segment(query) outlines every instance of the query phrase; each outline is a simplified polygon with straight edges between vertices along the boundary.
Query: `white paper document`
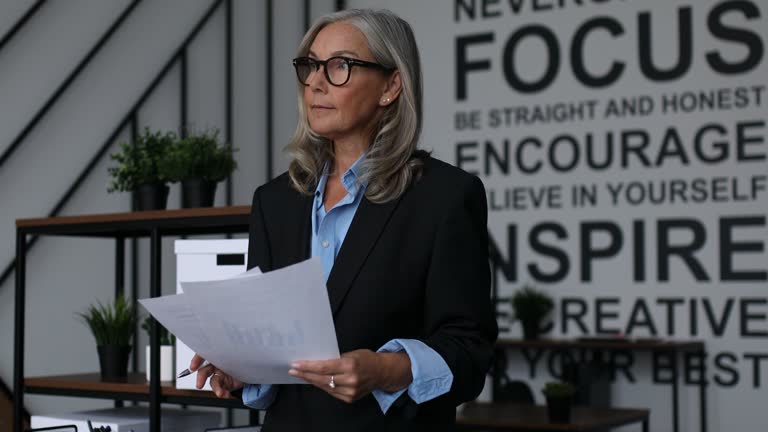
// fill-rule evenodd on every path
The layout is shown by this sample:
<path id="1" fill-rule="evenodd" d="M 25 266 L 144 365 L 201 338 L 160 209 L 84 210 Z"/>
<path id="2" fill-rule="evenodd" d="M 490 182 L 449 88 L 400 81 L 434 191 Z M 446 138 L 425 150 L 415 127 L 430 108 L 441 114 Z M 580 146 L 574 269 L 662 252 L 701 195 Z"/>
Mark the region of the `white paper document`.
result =
<path id="1" fill-rule="evenodd" d="M 314 258 L 285 268 L 263 274 L 256 269 L 226 280 L 202 282 L 181 282 L 183 293 L 161 297 L 138 300 L 152 316 L 193 350 L 221 370 L 246 383 L 259 384 L 296 384 L 305 382 L 287 374 L 292 362 L 298 360 L 322 360 L 339 358 L 339 351 L 326 287 L 319 258 Z"/>

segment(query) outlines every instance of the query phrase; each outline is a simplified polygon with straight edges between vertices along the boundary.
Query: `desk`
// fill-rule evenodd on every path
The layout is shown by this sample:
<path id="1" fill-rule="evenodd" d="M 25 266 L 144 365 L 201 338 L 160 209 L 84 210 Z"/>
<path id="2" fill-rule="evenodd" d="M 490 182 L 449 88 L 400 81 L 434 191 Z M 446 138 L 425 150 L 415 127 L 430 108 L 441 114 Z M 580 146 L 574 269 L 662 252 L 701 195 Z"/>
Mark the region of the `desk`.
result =
<path id="1" fill-rule="evenodd" d="M 639 409 L 599 408 L 595 407 L 577 406 L 572 407 L 571 423 L 549 423 L 546 406 L 520 404 L 516 403 L 497 402 L 495 403 L 467 403 L 457 416 L 457 424 L 460 430 L 469 431 L 477 429 L 487 429 L 503 431 L 596 431 L 637 423 L 641 423 L 643 432 L 648 432 L 649 410 Z"/>
<path id="2" fill-rule="evenodd" d="M 705 348 L 704 343 L 698 340 L 690 341 L 642 340 L 622 340 L 593 338 L 584 340 L 572 339 L 548 339 L 532 340 L 498 339 L 496 348 L 515 348 L 523 350 L 536 349 L 563 350 L 575 350 L 610 351 L 615 350 L 665 352 L 671 354 L 673 375 L 672 384 L 672 431 L 679 432 L 679 397 L 678 378 L 679 372 L 678 353 L 687 352 L 704 352 Z M 701 432 L 706 432 L 706 381 L 702 379 L 699 389 L 699 396 Z M 706 376 L 706 368 L 704 364 L 703 375 Z"/>

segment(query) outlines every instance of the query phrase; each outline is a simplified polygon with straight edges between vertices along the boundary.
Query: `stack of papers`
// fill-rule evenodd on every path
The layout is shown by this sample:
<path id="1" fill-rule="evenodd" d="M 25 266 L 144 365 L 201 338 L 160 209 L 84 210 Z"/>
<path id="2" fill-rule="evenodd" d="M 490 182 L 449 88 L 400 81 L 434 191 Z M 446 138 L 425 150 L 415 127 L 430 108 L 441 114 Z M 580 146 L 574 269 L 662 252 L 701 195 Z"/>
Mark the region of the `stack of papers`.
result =
<path id="1" fill-rule="evenodd" d="M 324 281 L 320 259 L 316 257 L 298 264 L 267 273 L 261 273 L 258 268 L 225 280 L 201 282 L 180 282 L 183 293 L 139 300 L 155 319 L 198 354 L 225 372 L 242 382 L 256 384 L 304 384 L 305 382 L 288 374 L 292 362 L 299 360 L 323 360 L 339 358 L 339 351 L 326 287 Z"/>

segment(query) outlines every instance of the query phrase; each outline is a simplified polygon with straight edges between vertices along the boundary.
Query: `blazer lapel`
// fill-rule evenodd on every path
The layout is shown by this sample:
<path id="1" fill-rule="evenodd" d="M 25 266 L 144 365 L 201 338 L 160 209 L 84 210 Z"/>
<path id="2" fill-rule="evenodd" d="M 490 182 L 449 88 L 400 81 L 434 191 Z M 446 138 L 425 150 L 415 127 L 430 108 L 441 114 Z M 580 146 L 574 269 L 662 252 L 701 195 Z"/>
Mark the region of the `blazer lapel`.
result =
<path id="1" fill-rule="evenodd" d="M 360 269 L 381 234 L 393 211 L 399 202 L 399 198 L 390 202 L 382 204 L 373 204 L 363 197 L 349 228 L 328 279 L 327 285 L 332 314 L 336 314 Z"/>
<path id="2" fill-rule="evenodd" d="M 296 248 L 288 248 L 288 250 L 293 252 L 293 256 L 288 257 L 287 265 L 294 264 L 310 258 L 311 254 L 311 249 L 310 245 L 311 237 L 311 216 L 313 196 L 309 196 L 301 195 L 294 208 L 292 216 L 298 219 L 287 226 L 302 227 L 298 230 L 289 231 L 288 235 L 295 235 L 299 237 L 290 242 L 290 237 L 285 239 L 289 244 L 295 244 Z"/>

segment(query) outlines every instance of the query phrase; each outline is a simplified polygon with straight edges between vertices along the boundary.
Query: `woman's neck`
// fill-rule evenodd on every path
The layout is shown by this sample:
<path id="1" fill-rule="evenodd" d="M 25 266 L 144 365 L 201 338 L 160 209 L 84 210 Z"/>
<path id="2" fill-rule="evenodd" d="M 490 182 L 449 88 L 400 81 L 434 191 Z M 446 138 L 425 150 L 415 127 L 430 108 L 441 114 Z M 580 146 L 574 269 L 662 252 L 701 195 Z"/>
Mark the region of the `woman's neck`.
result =
<path id="1" fill-rule="evenodd" d="M 347 171 L 352 165 L 356 161 L 368 150 L 368 143 L 360 140 L 351 140 L 347 141 L 339 140 L 334 140 L 333 145 L 335 158 L 334 160 L 333 173 L 340 175 Z"/>

